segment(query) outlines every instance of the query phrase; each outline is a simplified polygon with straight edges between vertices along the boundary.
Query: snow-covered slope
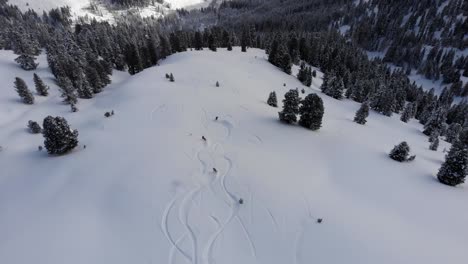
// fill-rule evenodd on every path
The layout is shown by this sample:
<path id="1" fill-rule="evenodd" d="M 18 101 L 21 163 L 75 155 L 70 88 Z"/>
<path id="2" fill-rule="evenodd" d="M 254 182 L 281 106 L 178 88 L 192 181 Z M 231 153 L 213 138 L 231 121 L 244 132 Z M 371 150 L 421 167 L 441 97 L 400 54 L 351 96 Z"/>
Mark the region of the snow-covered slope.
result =
<path id="1" fill-rule="evenodd" d="M 236 49 L 232 53 L 224 50 L 180 53 L 169 57 L 158 66 L 131 77 L 124 73 L 114 72 L 114 82 L 93 100 L 80 100 L 78 113 L 70 113 L 68 106 L 62 104 L 42 56 L 38 72 L 52 87 L 52 96 L 37 99 L 36 105 L 28 106 L 20 103 L 12 85 L 15 76 L 22 76 L 32 88 L 32 73 L 20 70 L 13 61 L 14 54 L 0 50 L 0 78 L 5 82 L 0 91 L 0 177 L 0 263 L 17 264 L 29 263 L 46 264 L 210 263 L 237 264 L 266 263 L 270 264 L 337 263 L 389 263 L 459 264 L 467 263 L 468 230 L 467 185 L 453 188 L 438 183 L 434 176 L 443 161 L 444 153 L 431 151 L 418 123 L 401 123 L 396 116 L 389 118 L 373 113 L 364 127 L 351 121 L 359 105 L 350 101 L 338 101 L 320 94 L 317 88 L 321 81 L 315 78 L 313 88 L 303 87 L 294 77 L 285 74 L 267 62 L 263 51 L 251 49 L 245 54 Z M 278 109 L 267 106 L 265 101 L 270 91 L 275 90 L 280 100 L 287 90 L 294 87 L 305 88 L 307 93 L 319 93 L 325 104 L 323 128 L 316 132 L 280 123 L 277 117 Z M 29 134 L 25 128 L 28 120 L 40 121 L 47 115 L 59 115 L 67 118 L 72 127 L 79 130 L 80 147 L 65 156 L 52 157 L 36 149 L 43 141 L 42 136 Z M 417 158 L 413 163 L 398 163 L 387 158 L 387 152 L 401 140 L 407 140 Z M 167 81 L 163 75 L 173 72 L 176 82 Z M 114 109 L 115 117 L 104 118 L 103 113 Z"/>
<path id="2" fill-rule="evenodd" d="M 79 0 L 9 0 L 9 3 L 16 5 L 22 10 L 26 11 L 31 8 L 40 14 L 44 11 L 47 11 L 54 8 L 65 6 L 70 6 L 73 17 L 86 16 L 100 20 L 112 20 L 117 15 L 129 11 L 133 13 L 137 12 L 145 17 L 152 16 L 159 16 L 170 11 L 166 6 L 171 6 L 171 9 L 182 8 L 200 7 L 207 6 L 212 0 L 165 0 L 166 3 L 162 5 L 156 2 L 146 7 L 132 8 L 128 10 L 111 10 L 103 3 L 107 3 L 105 0 L 101 1 Z M 93 8 L 90 8 L 92 2 L 94 3 Z"/>

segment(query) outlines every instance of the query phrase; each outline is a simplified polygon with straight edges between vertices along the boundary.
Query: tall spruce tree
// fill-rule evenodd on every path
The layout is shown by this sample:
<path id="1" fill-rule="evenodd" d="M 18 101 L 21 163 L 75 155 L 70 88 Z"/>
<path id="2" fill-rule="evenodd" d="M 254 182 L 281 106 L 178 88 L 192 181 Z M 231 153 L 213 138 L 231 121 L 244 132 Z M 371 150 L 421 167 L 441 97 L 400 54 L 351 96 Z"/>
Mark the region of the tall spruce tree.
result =
<path id="1" fill-rule="evenodd" d="M 309 94 L 302 100 L 302 104 L 299 109 L 300 117 L 299 124 L 304 127 L 313 130 L 319 130 L 322 125 L 322 120 L 324 113 L 324 107 L 322 99 L 316 94 Z"/>
<path id="2" fill-rule="evenodd" d="M 283 111 L 279 112 L 279 119 L 284 122 L 291 124 L 291 123 L 295 123 L 297 120 L 297 115 L 299 112 L 299 104 L 300 102 L 298 90 L 294 89 L 290 89 L 285 95 L 285 99 L 283 101 Z"/>
<path id="3" fill-rule="evenodd" d="M 366 124 L 367 120 L 366 120 L 369 115 L 369 105 L 367 102 L 363 102 L 360 107 L 356 113 L 354 118 L 354 122 L 355 122 L 362 125 Z"/>
<path id="4" fill-rule="evenodd" d="M 44 119 L 43 126 L 43 135 L 45 139 L 44 144 L 49 154 L 59 155 L 64 154 L 70 151 L 77 146 L 78 142 L 78 131 L 70 128 L 67 121 L 62 117 L 55 117 L 49 116 Z"/>
<path id="5" fill-rule="evenodd" d="M 34 97 L 32 93 L 28 88 L 26 82 L 25 84 L 24 80 L 18 77 L 16 77 L 15 80 L 14 85 L 17 92 L 20 97 L 25 104 L 34 104 Z"/>
<path id="6" fill-rule="evenodd" d="M 344 85 L 342 78 L 334 75 L 327 80 L 326 88 L 324 92 L 325 94 L 338 100 L 341 100 L 343 97 L 343 93 L 345 88 Z"/>
<path id="7" fill-rule="evenodd" d="M 446 157 L 445 161 L 442 165 L 437 175 L 438 180 L 442 183 L 451 186 L 456 186 L 465 182 L 466 177 L 468 173 L 468 130 L 466 129 L 460 133 L 458 140 L 455 141 Z"/>
<path id="8" fill-rule="evenodd" d="M 435 131 L 442 131 L 445 123 L 446 117 L 446 112 L 444 109 L 440 108 L 433 112 L 433 113 L 427 122 L 424 127 L 423 133 L 428 136 L 429 136 Z"/>
<path id="9" fill-rule="evenodd" d="M 431 143 L 429 147 L 429 149 L 433 151 L 437 151 L 439 144 L 439 137 L 436 137 Z"/>
<path id="10" fill-rule="evenodd" d="M 44 84 L 43 80 L 35 73 L 34 72 L 33 78 L 35 85 L 36 90 L 39 95 L 44 96 L 48 96 L 49 92 L 48 94 L 49 87 L 48 86 Z"/>
<path id="11" fill-rule="evenodd" d="M 446 141 L 450 143 L 454 143 L 458 138 L 459 133 L 462 131 L 462 126 L 458 123 L 452 123 L 448 128 L 445 137 Z"/>

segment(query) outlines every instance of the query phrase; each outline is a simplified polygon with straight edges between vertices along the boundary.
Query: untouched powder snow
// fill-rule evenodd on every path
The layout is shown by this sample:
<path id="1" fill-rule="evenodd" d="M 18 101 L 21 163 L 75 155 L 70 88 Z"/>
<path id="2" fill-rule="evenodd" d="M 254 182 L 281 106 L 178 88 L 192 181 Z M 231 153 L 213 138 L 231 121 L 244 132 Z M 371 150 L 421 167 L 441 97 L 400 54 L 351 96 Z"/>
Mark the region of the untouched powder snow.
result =
<path id="1" fill-rule="evenodd" d="M 232 53 L 224 50 L 179 53 L 169 57 L 158 66 L 131 77 L 121 72 L 114 72 L 113 83 L 92 100 L 79 100 L 79 113 L 71 113 L 67 105 L 62 104 L 43 55 L 39 57 L 40 66 L 37 72 L 51 87 L 51 95 L 47 98 L 36 96 L 37 104 L 30 106 L 21 103 L 13 88 L 14 76 L 22 76 L 33 90 L 32 72 L 23 71 L 13 62 L 14 54 L 0 50 L 0 78 L 4 81 L 0 93 L 0 182 L 0 263 L 75 264 L 184 263 L 213 264 L 231 264 L 380 263 L 467 264 L 468 233 L 467 186 L 448 187 L 437 182 L 435 175 L 444 158 L 443 149 L 450 146 L 444 142 L 436 153 L 427 149 L 429 145 L 418 122 L 402 123 L 397 115 L 390 118 L 372 112 L 365 127 L 352 122 L 358 104 L 347 100 L 339 101 L 322 95 L 318 90 L 321 80 L 315 79 L 311 88 L 303 87 L 295 77 L 284 74 L 266 61 L 264 51 L 253 49 L 244 54 L 237 47 Z M 316 132 L 278 122 L 277 108 L 270 108 L 265 102 L 270 91 L 275 90 L 280 102 L 287 89 L 305 88 L 307 93 L 318 93 L 324 100 L 325 114 L 322 128 Z M 50 156 L 36 148 L 43 143 L 43 136 L 27 133 L 26 126 L 29 119 L 41 122 L 48 115 L 65 116 L 72 128 L 79 129 L 80 146 L 65 156 Z M 405 139 L 418 157 L 412 163 L 397 163 L 386 156 L 392 147 Z M 172 84 L 163 76 L 173 72 L 176 81 Z M 104 119 L 104 112 L 115 110 L 114 117 Z"/>

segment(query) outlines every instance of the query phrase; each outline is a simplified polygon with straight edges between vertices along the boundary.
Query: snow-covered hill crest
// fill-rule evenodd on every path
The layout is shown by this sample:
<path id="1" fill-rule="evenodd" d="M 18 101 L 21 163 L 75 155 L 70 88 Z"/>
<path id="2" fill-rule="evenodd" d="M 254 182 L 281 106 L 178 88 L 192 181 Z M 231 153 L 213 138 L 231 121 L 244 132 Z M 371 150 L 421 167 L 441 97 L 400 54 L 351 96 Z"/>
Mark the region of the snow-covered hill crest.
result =
<path id="1" fill-rule="evenodd" d="M 24 78 L 32 89 L 32 73 L 20 70 L 11 52 L 0 51 L 0 78 L 6 82 L 0 92 L 0 139 L 3 150 L 0 154 L 0 263 L 100 263 L 126 264 L 131 263 L 270 263 L 426 263 L 466 263 L 467 230 L 464 226 L 468 219 L 466 204 L 468 197 L 466 186 L 451 188 L 437 182 L 434 176 L 444 159 L 444 152 L 428 151 L 428 142 L 417 122 L 402 123 L 396 115 L 390 118 L 372 112 L 365 127 L 351 121 L 360 105 L 347 100 L 339 101 L 322 95 L 319 91 L 321 73 L 313 81 L 312 88 L 303 87 L 294 76 L 287 75 L 268 63 L 262 50 L 251 49 L 245 54 L 237 48 L 232 52 L 224 50 L 177 53 L 156 66 L 131 77 L 125 73 L 114 72 L 113 83 L 93 99 L 79 101 L 79 113 L 70 113 L 69 106 L 62 104 L 43 55 L 39 57 L 40 67 L 37 72 L 52 88 L 50 97 L 38 97 L 34 106 L 23 105 L 18 99 L 12 85 L 15 75 Z M 297 87 L 321 96 L 325 105 L 323 127 L 316 133 L 297 126 L 281 124 L 278 120 L 278 109 L 270 107 L 265 102 L 270 91 L 276 91 L 280 101 L 286 91 Z M 42 136 L 27 133 L 27 120 L 41 121 L 46 115 L 64 116 L 73 128 L 79 130 L 79 147 L 67 155 L 54 157 L 36 149 L 44 143 Z M 398 163 L 388 158 L 387 154 L 393 146 L 404 140 L 408 142 L 417 158 L 413 163 Z M 165 73 L 173 73 L 176 82 L 166 80 Z M 104 112 L 115 110 L 115 116 L 104 118 Z M 440 149 L 449 147 L 444 142 Z"/>

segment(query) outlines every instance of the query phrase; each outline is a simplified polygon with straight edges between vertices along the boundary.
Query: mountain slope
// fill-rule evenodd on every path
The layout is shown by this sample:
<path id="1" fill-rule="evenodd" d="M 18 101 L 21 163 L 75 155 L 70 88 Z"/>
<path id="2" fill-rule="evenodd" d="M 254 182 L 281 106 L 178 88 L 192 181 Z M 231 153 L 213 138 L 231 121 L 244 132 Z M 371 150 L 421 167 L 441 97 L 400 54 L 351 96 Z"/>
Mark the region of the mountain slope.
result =
<path id="1" fill-rule="evenodd" d="M 53 88 L 49 98 L 38 98 L 34 106 L 20 104 L 12 85 L 5 85 L 0 92 L 0 169 L 0 263 L 114 263 L 279 263 L 466 263 L 468 258 L 464 250 L 468 244 L 468 233 L 464 225 L 468 220 L 466 186 L 451 188 L 438 183 L 434 176 L 443 161 L 444 153 L 428 151 L 428 142 L 417 122 L 402 123 L 396 115 L 390 118 L 372 112 L 366 126 L 354 124 L 352 118 L 359 105 L 348 100 L 338 101 L 317 92 L 322 80 L 314 79 L 313 88 L 304 87 L 292 76 L 286 75 L 268 63 L 262 50 L 251 49 L 245 54 L 237 48 L 232 53 L 224 50 L 180 53 L 169 57 L 158 65 L 132 77 L 115 71 L 113 83 L 93 100 L 80 100 L 78 113 L 70 113 L 67 105 L 62 105 L 44 57 L 40 55 L 38 72 Z M 278 110 L 265 104 L 268 92 L 275 90 L 280 100 L 288 89 L 296 87 L 319 94 L 324 99 L 325 115 L 322 129 L 316 132 L 279 123 L 277 115 Z M 79 130 L 80 147 L 65 156 L 52 157 L 36 149 L 44 141 L 40 135 L 31 135 L 25 129 L 28 119 L 39 121 L 48 115 L 64 115 L 72 127 Z M 20 70 L 13 61 L 14 54 L 0 50 L 0 78 L 12 84 L 14 76 L 22 76 L 32 88 L 32 73 Z M 386 154 L 396 143 L 407 140 L 417 158 L 413 163 L 398 163 L 389 159 Z M 172 84 L 163 75 L 172 72 L 177 80 Z M 114 109 L 115 116 L 105 119 L 103 113 Z M 440 149 L 449 148 L 444 142 Z M 324 218 L 320 225 L 316 218 Z M 242 197 L 244 204 L 236 203 Z"/>

